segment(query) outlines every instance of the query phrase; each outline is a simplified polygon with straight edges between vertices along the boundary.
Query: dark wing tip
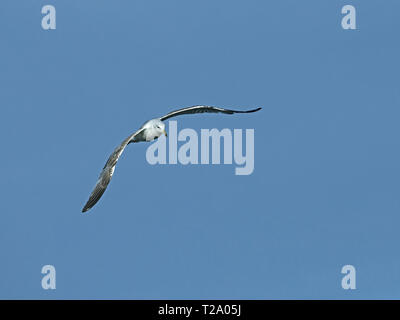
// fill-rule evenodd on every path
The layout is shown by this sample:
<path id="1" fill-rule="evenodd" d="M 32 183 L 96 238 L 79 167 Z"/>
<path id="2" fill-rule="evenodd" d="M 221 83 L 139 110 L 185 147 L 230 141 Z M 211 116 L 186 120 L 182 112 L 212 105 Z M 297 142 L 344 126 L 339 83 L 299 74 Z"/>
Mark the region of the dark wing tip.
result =
<path id="1" fill-rule="evenodd" d="M 244 112 L 249 113 L 256 112 L 262 109 L 262 107 L 258 107 L 258 108 L 246 111 Z"/>
<path id="2" fill-rule="evenodd" d="M 91 198 L 90 198 L 83 208 L 82 211 L 82 213 L 84 213 L 91 209 L 97 202 L 99 198 L 95 200 Z"/>
<path id="3" fill-rule="evenodd" d="M 82 210 L 82 213 L 84 213 L 91 209 L 94 205 L 96 203 L 93 203 L 93 200 L 92 202 L 90 198 L 87 203 L 85 205 Z"/>
<path id="4" fill-rule="evenodd" d="M 83 206 L 82 213 L 83 213 L 87 211 L 93 207 L 99 200 L 105 191 L 109 181 L 109 179 L 104 187 L 101 180 L 96 185 L 93 191 L 84 207 Z"/>
<path id="5" fill-rule="evenodd" d="M 224 109 L 225 113 L 231 114 L 238 113 L 251 113 L 256 112 L 262 109 L 263 108 L 259 107 L 258 108 L 247 110 L 236 110 Z"/>

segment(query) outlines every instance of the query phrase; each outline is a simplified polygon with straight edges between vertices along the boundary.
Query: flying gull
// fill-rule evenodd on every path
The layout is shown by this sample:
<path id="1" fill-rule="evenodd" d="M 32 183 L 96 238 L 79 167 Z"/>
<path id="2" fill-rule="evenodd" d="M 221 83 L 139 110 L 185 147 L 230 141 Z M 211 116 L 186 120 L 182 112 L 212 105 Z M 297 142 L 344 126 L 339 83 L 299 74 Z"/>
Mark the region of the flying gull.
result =
<path id="1" fill-rule="evenodd" d="M 85 212 L 92 208 L 99 200 L 105 191 L 112 177 L 118 160 L 127 145 L 133 143 L 144 141 L 152 141 L 154 140 L 163 134 L 167 135 L 163 121 L 173 117 L 186 114 L 207 113 L 222 113 L 226 114 L 243 113 L 252 113 L 260 110 L 260 108 L 244 111 L 231 110 L 227 109 L 210 106 L 202 106 L 199 105 L 188 107 L 173 111 L 159 118 L 152 119 L 143 124 L 142 127 L 123 141 L 113 152 L 108 159 L 89 198 L 81 212 Z"/>

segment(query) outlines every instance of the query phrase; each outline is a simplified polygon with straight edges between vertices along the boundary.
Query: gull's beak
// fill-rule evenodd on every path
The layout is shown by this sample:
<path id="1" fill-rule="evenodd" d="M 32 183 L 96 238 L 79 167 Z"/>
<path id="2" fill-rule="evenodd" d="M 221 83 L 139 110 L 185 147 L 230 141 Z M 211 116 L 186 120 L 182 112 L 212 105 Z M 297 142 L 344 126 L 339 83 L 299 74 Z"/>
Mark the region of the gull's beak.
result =
<path id="1" fill-rule="evenodd" d="M 167 133 L 165 129 L 164 130 L 163 132 L 166 137 L 167 137 Z"/>

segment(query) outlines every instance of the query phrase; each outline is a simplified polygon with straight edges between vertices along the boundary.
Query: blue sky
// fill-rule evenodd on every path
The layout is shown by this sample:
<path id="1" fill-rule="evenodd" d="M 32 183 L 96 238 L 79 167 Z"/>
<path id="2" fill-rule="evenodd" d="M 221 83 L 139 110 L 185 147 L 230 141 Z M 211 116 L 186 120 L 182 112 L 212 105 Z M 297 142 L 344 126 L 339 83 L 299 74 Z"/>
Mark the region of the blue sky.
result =
<path id="1" fill-rule="evenodd" d="M 283 1 L 182 1 L 106 1 L 82 0 L 56 1 L 2 0 L 0 4 L 0 101 L 1 173 L 0 188 L 0 298 L 77 299 L 318 299 L 400 298 L 400 257 L 398 253 L 400 216 L 400 151 L 399 30 L 399 1 L 331 1 L 325 0 Z M 176 118 L 179 129 L 255 128 L 255 170 L 251 176 L 235 176 L 234 165 L 149 165 L 144 157 L 149 144 L 130 145 L 120 159 L 110 186 L 98 204 L 85 215 L 80 212 L 108 156 L 119 143 L 148 119 L 160 116 L 174 109 L 195 104 L 205 104 L 233 108 L 263 106 L 261 113 L 241 116 L 199 115 Z M 41 7 L 48 3 L 57 9 L 57 30 L 44 31 L 41 27 Z M 341 7 L 348 3 L 357 9 L 357 30 L 342 30 L 341 25 Z M 342 290 L 341 267 L 348 264 L 356 266 L 357 290 Z M 41 268 L 48 263 L 56 267 L 57 290 L 43 290 Z"/>

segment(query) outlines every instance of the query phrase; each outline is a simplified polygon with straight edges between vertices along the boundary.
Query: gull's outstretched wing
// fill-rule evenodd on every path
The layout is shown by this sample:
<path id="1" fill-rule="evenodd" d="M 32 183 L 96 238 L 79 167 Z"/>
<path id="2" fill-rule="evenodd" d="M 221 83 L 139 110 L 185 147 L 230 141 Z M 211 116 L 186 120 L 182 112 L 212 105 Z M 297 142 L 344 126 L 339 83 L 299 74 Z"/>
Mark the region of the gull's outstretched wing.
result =
<path id="1" fill-rule="evenodd" d="M 249 113 L 258 111 L 261 109 L 260 107 L 255 109 L 244 111 L 233 110 L 221 108 L 210 106 L 204 106 L 196 105 L 198 106 L 194 106 L 188 107 L 173 111 L 160 118 L 161 122 L 169 118 L 185 114 L 206 113 L 223 113 L 227 114 L 242 113 Z"/>
<path id="2" fill-rule="evenodd" d="M 108 159 L 105 165 L 91 194 L 87 202 L 83 208 L 81 212 L 86 212 L 96 204 L 101 197 L 105 191 L 111 179 L 115 169 L 117 163 L 119 158 L 127 145 L 131 142 L 137 142 L 133 139 L 142 133 L 144 129 L 142 128 L 136 132 L 131 135 L 122 142 L 113 152 Z"/>

